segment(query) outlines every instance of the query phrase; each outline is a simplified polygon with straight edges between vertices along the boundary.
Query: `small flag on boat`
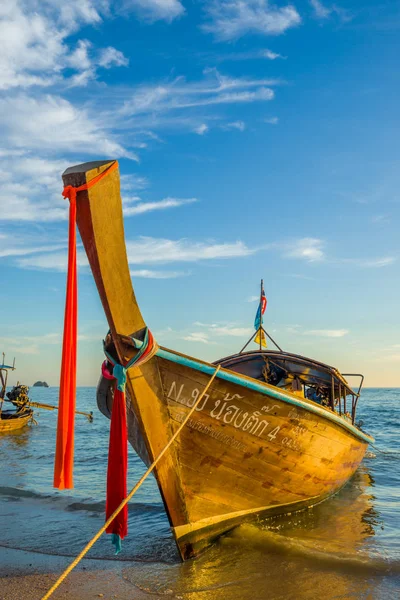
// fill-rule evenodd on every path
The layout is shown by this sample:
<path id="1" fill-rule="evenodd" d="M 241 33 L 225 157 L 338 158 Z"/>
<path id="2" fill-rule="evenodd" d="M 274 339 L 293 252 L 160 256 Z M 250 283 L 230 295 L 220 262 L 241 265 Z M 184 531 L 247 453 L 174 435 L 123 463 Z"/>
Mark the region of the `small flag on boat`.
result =
<path id="1" fill-rule="evenodd" d="M 257 333 L 254 339 L 255 343 L 263 347 L 267 347 L 267 344 L 265 334 L 262 328 L 263 320 L 263 316 L 265 312 L 267 305 L 267 300 L 265 294 L 263 283 L 261 285 L 261 291 L 260 302 L 257 311 L 254 323 L 254 327 Z"/>
<path id="2" fill-rule="evenodd" d="M 267 346 L 267 344 L 265 334 L 263 330 L 261 329 L 259 329 L 254 339 L 254 341 L 259 347 L 261 343 L 261 346 L 266 348 Z"/>

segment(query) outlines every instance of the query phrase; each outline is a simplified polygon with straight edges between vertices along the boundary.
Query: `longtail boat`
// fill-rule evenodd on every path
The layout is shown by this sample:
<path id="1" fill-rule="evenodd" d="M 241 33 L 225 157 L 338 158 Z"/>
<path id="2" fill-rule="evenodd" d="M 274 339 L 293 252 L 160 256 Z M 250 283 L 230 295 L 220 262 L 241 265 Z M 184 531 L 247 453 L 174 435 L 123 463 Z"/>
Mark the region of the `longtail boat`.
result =
<path id="1" fill-rule="evenodd" d="M 320 362 L 290 353 L 260 349 L 224 358 L 214 364 L 153 344 L 151 351 L 147 349 L 149 333 L 136 300 L 132 285 L 125 245 L 118 165 L 115 161 L 97 161 L 68 168 L 63 175 L 65 189 L 74 189 L 76 194 L 76 220 L 110 329 L 105 341 L 105 349 L 108 357 L 98 387 L 98 404 L 103 415 L 111 416 L 116 395 L 115 381 L 111 376 L 114 365 L 126 365 L 126 398 L 128 437 L 132 446 L 146 465 L 154 462 L 201 396 L 201 401 L 185 427 L 155 468 L 154 473 L 182 560 L 195 557 L 220 535 L 246 520 L 292 512 L 312 506 L 334 495 L 356 471 L 373 439 L 356 424 L 356 410 L 362 384 L 355 392 L 340 371 Z M 128 366 L 139 355 L 147 359 Z M 200 396 L 213 376 L 208 393 Z"/>
<path id="2" fill-rule="evenodd" d="M 58 410 L 58 406 L 45 403 L 34 402 L 29 397 L 29 387 L 18 382 L 8 393 L 7 388 L 8 372 L 15 370 L 15 359 L 12 365 L 5 365 L 5 357 L 3 353 L 3 361 L 0 365 L 0 433 L 6 433 L 18 430 L 32 423 L 37 424 L 34 418 L 34 413 L 33 408 L 37 408 L 51 411 Z M 93 412 L 73 411 L 77 414 L 85 416 L 89 422 L 93 421 Z M 15 409 L 4 409 L 4 401 L 11 403 Z"/>
<path id="3" fill-rule="evenodd" d="M 8 372 L 15 370 L 15 358 L 13 364 L 14 365 L 5 365 L 5 356 L 3 352 L 3 360 L 1 365 L 0 363 L 0 433 L 6 433 L 22 429 L 32 421 L 33 417 L 33 410 L 26 406 L 26 402 L 22 402 L 17 408 L 16 410 L 4 410 L 4 400 L 8 400 L 6 391 L 8 376 Z M 21 396 L 26 397 L 25 386 L 19 386 L 21 389 Z"/>

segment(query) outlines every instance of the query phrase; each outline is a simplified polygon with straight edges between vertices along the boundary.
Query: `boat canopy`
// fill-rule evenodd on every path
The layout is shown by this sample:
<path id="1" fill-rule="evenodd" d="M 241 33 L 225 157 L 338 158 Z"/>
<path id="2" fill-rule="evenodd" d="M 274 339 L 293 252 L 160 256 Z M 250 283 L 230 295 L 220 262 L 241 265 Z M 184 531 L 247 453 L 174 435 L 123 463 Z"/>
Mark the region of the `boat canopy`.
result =
<path id="1" fill-rule="evenodd" d="M 281 351 L 265 350 L 257 350 L 248 352 L 243 352 L 220 359 L 214 363 L 219 364 L 225 368 L 265 382 L 275 386 L 287 389 L 300 391 L 305 398 L 330 406 L 334 411 L 336 406 L 341 415 L 343 401 L 343 412 L 347 414 L 346 397 L 350 395 L 352 400 L 351 405 L 351 415 L 354 423 L 356 405 L 361 389 L 364 377 L 360 374 L 342 374 L 335 368 L 315 360 L 299 355 Z M 350 385 L 345 377 L 359 377 L 359 382 L 357 391 Z"/>

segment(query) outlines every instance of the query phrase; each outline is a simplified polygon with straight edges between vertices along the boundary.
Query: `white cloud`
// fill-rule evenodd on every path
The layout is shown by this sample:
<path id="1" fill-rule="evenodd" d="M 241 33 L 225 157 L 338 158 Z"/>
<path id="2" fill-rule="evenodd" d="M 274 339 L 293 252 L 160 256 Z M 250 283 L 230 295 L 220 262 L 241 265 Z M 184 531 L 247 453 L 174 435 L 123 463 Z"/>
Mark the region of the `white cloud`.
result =
<path id="1" fill-rule="evenodd" d="M 277 117 L 273 117 L 269 118 L 266 118 L 263 120 L 264 122 L 265 123 L 273 125 L 277 125 L 279 121 L 279 118 Z"/>
<path id="2" fill-rule="evenodd" d="M 380 268 L 388 266 L 393 264 L 397 261 L 396 257 L 390 256 L 382 257 L 374 259 L 343 259 L 339 262 L 343 263 L 350 264 L 364 268 Z"/>
<path id="3" fill-rule="evenodd" d="M 205 6 L 208 22 L 203 26 L 204 30 L 215 34 L 218 40 L 225 41 L 236 39 L 248 33 L 258 33 L 266 35 L 280 35 L 290 28 L 298 26 L 302 20 L 294 5 L 279 7 L 272 4 L 267 0 L 209 0 Z"/>
<path id="4" fill-rule="evenodd" d="M 40 98 L 30 97 L 24 94 L 0 98 L 0 129 L 3 135 L 3 143 L 6 141 L 14 147 L 28 150 L 37 149 L 70 152 L 84 152 L 97 155 L 101 154 L 106 156 L 136 158 L 133 154 L 124 149 L 114 138 L 112 134 L 107 133 L 101 121 L 101 114 L 96 121 L 85 109 L 79 109 L 61 96 L 47 95 Z"/>
<path id="5" fill-rule="evenodd" d="M 251 302 L 249 303 L 255 302 L 260 300 L 260 295 L 255 295 L 248 297 L 246 300 L 246 302 Z"/>
<path id="6" fill-rule="evenodd" d="M 78 40 L 75 48 L 69 45 L 69 39 L 81 26 L 97 24 L 101 21 L 100 12 L 106 8 L 107 1 L 93 3 L 89 0 L 70 0 L 66 3 L 56 0 L 49 0 L 38 3 L 34 0 L 16 0 L 3 4 L 0 10 L 0 38 L 2 42 L 2 50 L 0 54 L 0 89 L 23 88 L 34 86 L 47 87 L 60 82 L 67 77 L 62 74 L 66 68 L 78 71 L 70 77 L 70 85 L 86 85 L 88 81 L 96 76 L 96 59 L 90 57 L 91 43 L 87 40 Z M 108 56 L 109 65 L 104 64 L 101 66 L 120 66 L 127 63 L 121 52 L 113 48 L 106 48 L 99 56 L 104 63 L 104 56 Z"/>
<path id="7" fill-rule="evenodd" d="M 232 122 L 225 124 L 227 125 L 222 126 L 223 129 L 235 129 L 243 132 L 246 128 L 246 125 L 244 121 L 239 120 L 237 121 Z"/>
<path id="8" fill-rule="evenodd" d="M 18 354 L 39 354 L 41 346 L 51 346 L 55 345 L 60 347 L 62 342 L 62 336 L 61 332 L 54 332 L 35 336 L 20 336 L 6 337 L 0 336 L 0 344 L 4 345 L 10 352 L 14 352 Z M 94 335 L 78 334 L 78 342 L 83 342 L 98 341 L 102 337 L 99 335 Z"/>
<path id="9" fill-rule="evenodd" d="M 256 250 L 247 247 L 243 242 L 239 241 L 232 243 L 195 242 L 187 239 L 174 240 L 146 237 L 142 237 L 135 241 L 127 241 L 127 247 L 128 259 L 130 264 L 142 264 L 184 262 L 195 262 L 204 260 L 225 259 L 247 256 L 253 254 Z"/>
<path id="10" fill-rule="evenodd" d="M 308 335 L 320 337 L 337 338 L 343 337 L 349 333 L 349 331 L 345 329 L 330 330 L 330 329 L 323 330 L 313 330 L 305 331 L 304 330 L 303 335 Z"/>
<path id="11" fill-rule="evenodd" d="M 282 59 L 286 59 L 286 57 L 278 53 L 276 53 L 268 49 L 262 51 L 262 55 L 266 58 L 270 60 Z"/>
<path id="12" fill-rule="evenodd" d="M 243 257 L 253 254 L 256 250 L 247 247 L 243 242 L 227 243 L 214 243 L 194 242 L 186 239 L 174 240 L 146 237 L 141 237 L 137 240 L 126 242 L 129 265 L 142 265 L 163 264 L 183 262 L 192 262 Z M 22 268 L 30 269 L 66 271 L 67 265 L 67 252 L 50 251 L 45 253 L 38 253 L 33 256 L 23 257 L 16 260 L 17 265 Z M 159 276 L 163 271 L 153 271 L 144 269 L 130 271 L 138 276 L 149 277 L 155 273 Z M 86 256 L 83 250 L 78 249 L 77 256 L 78 266 L 86 268 L 88 264 Z M 188 274 L 174 271 L 174 277 Z M 158 276 L 154 278 L 167 278 Z"/>
<path id="13" fill-rule="evenodd" d="M 149 181 L 146 177 L 140 176 L 136 174 L 128 174 L 120 173 L 120 179 L 121 189 L 129 191 L 134 190 L 142 190 L 150 186 Z"/>
<path id="14" fill-rule="evenodd" d="M 60 160 L 47 160 L 23 152 L 16 161 L 13 155 L 9 156 L 5 152 L 0 169 L 0 175 L 2 182 L 0 189 L 0 221 L 53 221 L 67 219 L 68 206 L 61 196 L 61 186 L 60 175 L 67 166 L 67 162 Z"/>
<path id="15" fill-rule="evenodd" d="M 304 259 L 309 262 L 317 262 L 325 259 L 325 255 L 323 249 L 323 241 L 316 238 L 301 238 L 303 239 L 296 240 L 287 244 L 286 249 L 285 256 L 292 258 Z"/>
<path id="16" fill-rule="evenodd" d="M 194 325 L 197 327 L 208 330 L 204 332 L 192 333 L 191 335 L 203 336 L 208 339 L 216 337 L 238 337 L 242 338 L 251 335 L 251 333 L 254 333 L 254 329 L 250 327 L 240 327 L 233 323 L 219 323 L 207 324 L 199 322 L 195 322 Z"/>
<path id="17" fill-rule="evenodd" d="M 323 249 L 324 244 L 323 240 L 316 238 L 301 238 L 303 239 L 294 240 L 285 244 L 275 244 L 276 247 L 281 247 L 284 251 L 284 256 L 290 258 L 304 259 L 308 262 L 319 262 L 323 261 L 327 264 L 334 265 L 341 265 L 345 264 L 352 265 L 362 268 L 381 268 L 391 265 L 397 261 L 396 257 L 392 256 L 387 256 L 375 258 L 337 258 L 327 257 Z"/>
<path id="18" fill-rule="evenodd" d="M 284 60 L 288 58 L 280 54 L 272 51 L 268 49 L 262 49 L 260 50 L 249 51 L 243 52 L 225 52 L 218 55 L 212 57 L 213 61 L 221 62 L 232 61 L 240 61 L 253 60 L 260 59 L 275 60 L 279 58 Z"/>
<path id="19" fill-rule="evenodd" d="M 332 11 L 332 9 L 328 8 L 319 0 L 309 0 L 315 12 L 315 15 L 319 18 L 324 19 L 329 17 Z"/>
<path id="20" fill-rule="evenodd" d="M 124 56 L 122 52 L 113 47 L 108 47 L 100 50 L 100 55 L 98 61 L 99 66 L 108 69 L 114 66 L 128 66 L 129 60 Z"/>
<path id="21" fill-rule="evenodd" d="M 163 210 L 171 208 L 175 208 L 181 206 L 194 203 L 198 201 L 196 198 L 181 199 L 168 197 L 160 201 L 154 202 L 141 202 L 137 203 L 133 206 L 128 206 L 124 208 L 124 215 L 129 216 L 151 212 L 157 210 Z M 135 198 L 136 201 L 141 199 Z"/>
<path id="22" fill-rule="evenodd" d="M 91 66 L 91 61 L 88 52 L 91 47 L 91 43 L 87 40 L 79 40 L 76 49 L 67 57 L 66 61 L 68 66 L 79 71 L 89 69 Z"/>
<path id="23" fill-rule="evenodd" d="M 208 125 L 204 124 L 198 125 L 200 126 L 195 127 L 194 132 L 198 134 L 199 135 L 204 135 L 209 129 Z"/>
<path id="24" fill-rule="evenodd" d="M 197 342 L 198 343 L 211 344 L 216 343 L 210 341 L 208 336 L 206 333 L 202 332 L 193 332 L 189 334 L 184 336 L 183 335 L 183 339 L 187 341 Z"/>
<path id="25" fill-rule="evenodd" d="M 129 158 L 136 158 L 134 154 L 122 147 L 112 134 L 104 128 L 101 113 L 95 119 L 85 110 L 80 109 L 59 96 L 46 95 L 39 97 L 29 96 L 23 93 L 0 97 L 0 132 L 3 146 L 0 150 L 2 161 L 0 172 L 2 183 L 0 187 L 0 220 L 25 221 L 55 221 L 67 218 L 68 204 L 61 196 L 62 185 L 61 174 L 70 164 L 70 159 L 47 159 L 46 155 L 57 156 L 72 152 L 86 155 L 125 156 Z"/>
<path id="26" fill-rule="evenodd" d="M 131 270 L 130 273 L 133 277 L 145 278 L 154 279 L 172 279 L 188 275 L 190 273 L 179 271 L 158 271 L 143 269 L 139 270 Z"/>
<path id="27" fill-rule="evenodd" d="M 219 336 L 238 337 L 243 337 L 251 334 L 254 330 L 249 327 L 239 327 L 232 325 L 211 325 L 211 332 Z"/>
<path id="28" fill-rule="evenodd" d="M 40 254 L 26 258 L 18 259 L 17 264 L 20 268 L 38 270 L 47 270 L 65 272 L 67 269 L 68 260 L 67 251 L 62 252 L 49 252 L 44 254 Z M 78 250 L 77 255 L 77 263 L 79 267 L 87 267 L 88 264 L 86 256 L 84 252 Z"/>
<path id="29" fill-rule="evenodd" d="M 163 20 L 170 22 L 184 14 L 185 10 L 180 0 L 125 0 L 124 7 L 133 10 L 142 18 L 151 22 Z"/>
<path id="30" fill-rule="evenodd" d="M 49 252 L 62 249 L 67 246 L 64 244 L 57 244 L 59 245 L 37 246 L 33 247 L 25 246 L 9 246 L 0 248 L 0 258 L 18 256 L 23 256 L 45 252 Z"/>
<path id="31" fill-rule="evenodd" d="M 333 15 L 335 15 L 341 21 L 346 23 L 353 19 L 354 15 L 350 10 L 343 8 L 335 4 L 333 4 L 329 7 L 322 3 L 321 0 L 309 0 L 310 3 L 314 10 L 315 16 L 320 20 L 327 19 Z"/>
<path id="32" fill-rule="evenodd" d="M 146 123 L 145 118 L 147 115 L 149 125 L 153 127 L 157 124 L 156 116 L 172 112 L 178 115 L 191 109 L 226 104 L 238 104 L 272 100 L 275 92 L 269 87 L 282 82 L 272 79 L 260 79 L 232 78 L 222 75 L 217 69 L 206 69 L 204 73 L 205 77 L 200 82 L 188 82 L 182 77 L 177 77 L 171 82 L 167 82 L 150 86 L 146 85 L 139 86 L 133 90 L 131 98 L 125 102 L 120 112 L 122 116 L 131 116 L 136 118 L 141 115 L 140 126 Z M 198 118 L 192 128 L 198 127 Z"/>

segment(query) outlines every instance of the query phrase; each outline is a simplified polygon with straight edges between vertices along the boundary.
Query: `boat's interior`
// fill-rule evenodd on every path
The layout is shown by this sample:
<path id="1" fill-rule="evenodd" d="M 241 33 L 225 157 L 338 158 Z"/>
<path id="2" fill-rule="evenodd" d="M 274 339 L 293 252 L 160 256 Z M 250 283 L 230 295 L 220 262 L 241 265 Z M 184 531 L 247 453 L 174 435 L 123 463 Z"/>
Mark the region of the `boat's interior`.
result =
<path id="1" fill-rule="evenodd" d="M 348 374 L 347 377 L 359 377 L 359 384 L 357 390 L 353 389 L 343 375 L 335 368 L 302 356 L 281 351 L 258 350 L 256 351 L 244 352 L 223 358 L 215 362 L 228 369 L 289 391 L 309 401 L 315 402 L 348 418 L 354 423 L 357 401 L 360 394 L 363 381 L 363 376 L 359 374 Z"/>

